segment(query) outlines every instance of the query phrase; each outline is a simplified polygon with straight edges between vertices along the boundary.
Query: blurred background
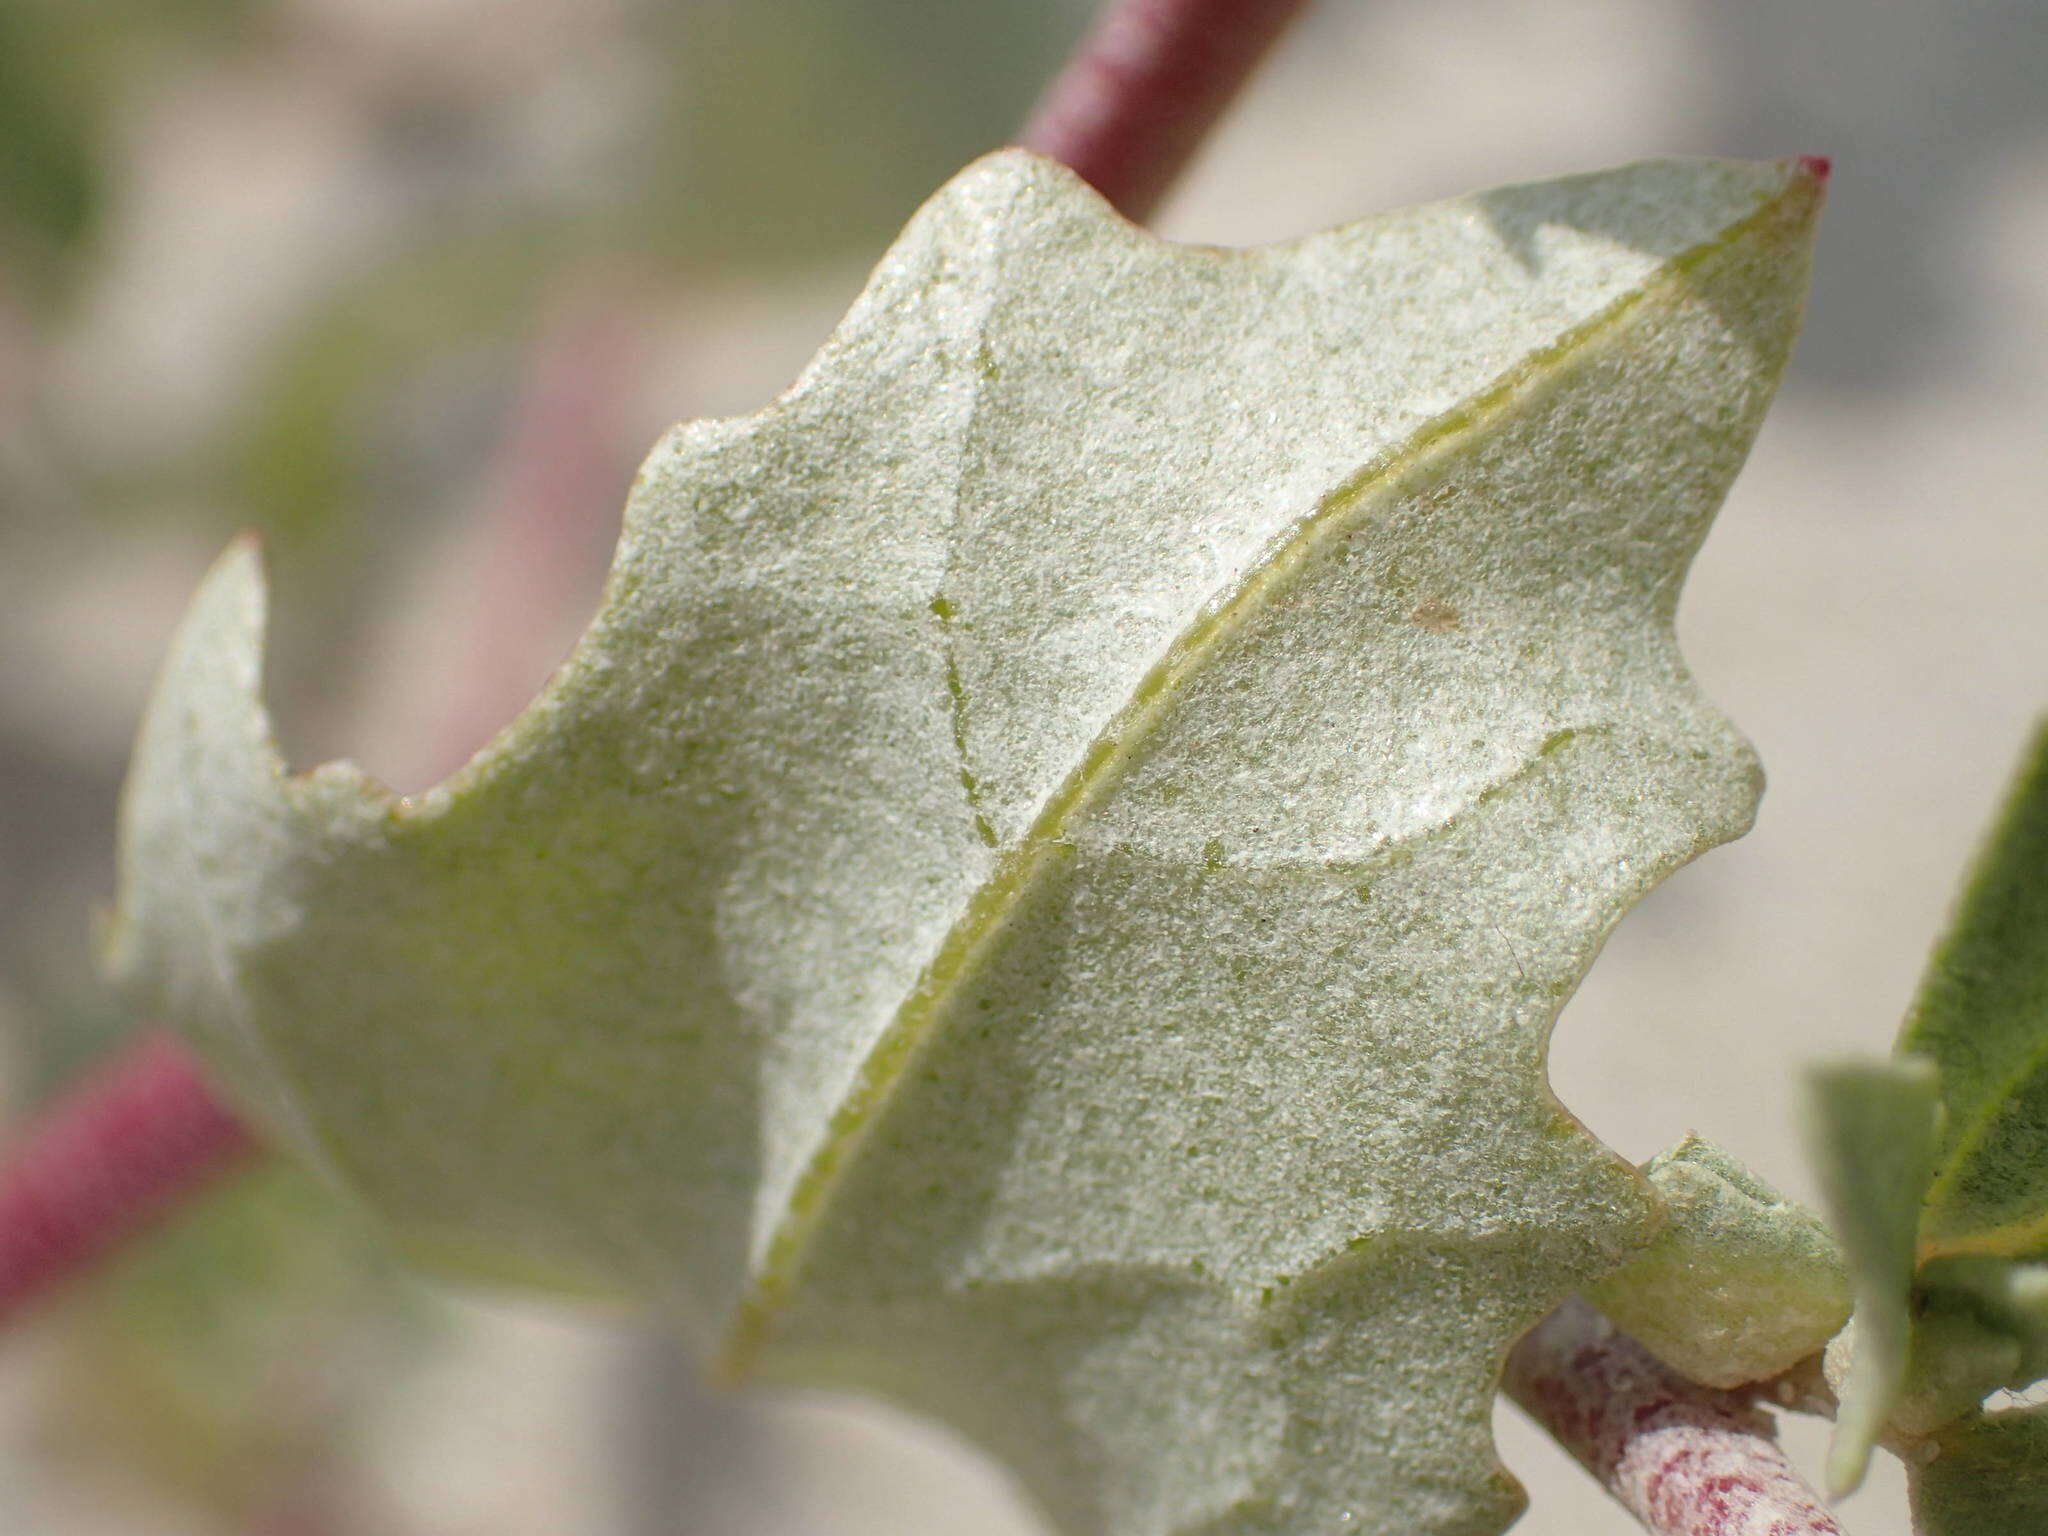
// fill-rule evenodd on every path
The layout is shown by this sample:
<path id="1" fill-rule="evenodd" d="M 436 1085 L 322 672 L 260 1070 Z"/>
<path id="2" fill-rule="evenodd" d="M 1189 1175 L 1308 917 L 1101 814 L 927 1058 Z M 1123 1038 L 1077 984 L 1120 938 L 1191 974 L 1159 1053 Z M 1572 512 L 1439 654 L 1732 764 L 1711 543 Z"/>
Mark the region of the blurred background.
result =
<path id="1" fill-rule="evenodd" d="M 123 759 L 157 657 L 200 572 L 236 528 L 262 530 L 276 581 L 273 698 L 299 761 L 345 752 L 403 789 L 431 783 L 534 691 L 589 614 L 636 458 L 672 420 L 754 409 L 799 370 L 907 212 L 963 161 L 1007 139 L 1088 17 L 1076 0 L 0 0 L 0 1104 L 11 1123 L 132 1028 L 94 976 L 90 923 L 111 884 L 111 823 Z M 2048 8 L 2017 0 L 1323 0 L 1275 58 L 1159 222 L 1175 238 L 1249 244 L 1480 186 L 1668 152 L 1836 157 L 1808 335 L 1774 417 L 1688 592 L 1682 627 L 1698 673 L 1762 749 L 1774 781 L 1757 832 L 1680 875 L 1627 922 L 1560 1026 L 1554 1072 L 1563 1099 L 1631 1158 L 1698 1128 L 1795 1194 L 1810 1195 L 1793 1118 L 1801 1062 L 1886 1045 L 1970 844 L 2048 687 Z M 0 1341 L 0 1527 L 21 1532 L 236 1536 L 838 1536 L 1035 1530 L 997 1475 L 925 1428 L 827 1398 L 710 1396 L 672 1346 L 617 1325 L 423 1286 L 393 1271 L 350 1210 L 288 1168 L 247 1176 Z M 1508 1410 L 1503 1451 L 1537 1500 L 1522 1532 L 1622 1536 L 1636 1527 Z M 1903 1536 L 1901 1484 L 1892 1468 L 1844 1512 L 1858 1536 Z"/>

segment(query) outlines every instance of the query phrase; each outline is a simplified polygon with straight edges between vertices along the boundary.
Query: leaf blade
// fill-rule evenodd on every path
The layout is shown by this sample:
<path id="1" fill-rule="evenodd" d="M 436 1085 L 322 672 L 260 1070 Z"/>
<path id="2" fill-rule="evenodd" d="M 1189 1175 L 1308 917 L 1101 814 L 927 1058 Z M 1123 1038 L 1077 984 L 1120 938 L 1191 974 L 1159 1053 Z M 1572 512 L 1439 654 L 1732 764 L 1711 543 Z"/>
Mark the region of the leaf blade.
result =
<path id="1" fill-rule="evenodd" d="M 1273 600 L 1164 700 L 1160 718 L 1119 734 L 1121 773 L 1049 843 L 1065 850 L 982 974 L 925 1040 L 812 1234 L 762 1368 L 797 1379 L 821 1357 L 935 1412 L 1047 1346 L 1036 1331 L 993 1345 L 980 1296 L 1030 1286 L 1034 1313 L 1066 1315 L 1062 1338 L 1087 1333 L 1083 1301 L 1061 1314 L 1061 1287 L 1108 1273 L 1156 1276 L 1164 1313 L 1190 1291 L 1238 1294 L 1235 1329 L 1210 1316 L 1147 1342 L 1205 1384 L 1173 1399 L 1230 1400 L 1246 1381 L 1270 1380 L 1262 1423 L 1281 1422 L 1262 1469 L 1248 1469 L 1183 1422 L 1170 1440 L 1215 1476 L 1129 1477 L 1101 1442 L 1044 1477 L 1072 1529 L 1311 1529 L 1346 1515 L 1371 1529 L 1494 1530 L 1508 1508 L 1485 1441 L 1491 1377 L 1449 1370 L 1416 1401 L 1429 1370 L 1392 1341 L 1427 1339 L 1457 1360 L 1495 1360 L 1555 1285 L 1606 1266 L 1648 1218 L 1626 1169 L 1599 1154 L 1540 1087 L 1541 1034 L 1612 916 L 1657 875 L 1743 822 L 1753 785 L 1741 754 L 1652 642 L 1669 584 L 1645 569 L 1631 609 L 1648 656 L 1599 651 L 1643 714 L 1653 683 L 1673 691 L 1657 728 L 1722 750 L 1661 786 L 1641 741 L 1588 706 L 1571 728 L 1531 727 L 1507 767 L 1463 787 L 1471 818 L 1447 812 L 1439 839 L 1424 825 L 1337 883 L 1287 860 L 1205 855 L 1220 783 L 1198 776 L 1219 734 L 1200 718 L 1199 693 L 1253 738 L 1219 770 L 1283 761 L 1277 742 L 1245 722 L 1289 719 L 1277 696 L 1312 701 L 1277 610 L 1293 604 L 1385 623 L 1374 639 L 1339 628 L 1341 655 L 1385 658 L 1416 628 L 1411 597 L 1366 599 L 1343 587 L 1331 558 Z M 1492 1048 L 1435 1033 L 1313 955 L 1341 955 L 1362 903 L 1423 919 L 1416 903 L 1484 914 L 1459 924 L 1457 963 L 1386 962 L 1398 973 L 1481 977 L 1457 1005 L 1499 1029 Z M 1470 466 L 1456 443 L 1437 461 L 1387 476 L 1351 511 L 1384 545 L 1443 585 L 1476 631 L 1490 608 L 1469 574 L 1510 565 L 1445 542 L 1457 498 L 1429 498 Z M 1443 1141 L 1419 1123 L 1488 1125 L 1492 1172 L 1447 1157 L 1432 1169 L 1448 1200 L 1374 1174 L 1338 1126 L 1403 1124 L 1403 1097 L 1372 1083 L 1358 1056 L 1416 1086 L 1408 1119 L 1422 1145 Z M 1548 815 L 1561 780 L 1594 805 L 1559 845 L 1545 894 L 1469 885 L 1454 872 L 1489 862 L 1478 820 Z M 1288 952 L 1291 981 L 1229 974 L 1256 962 L 1265 901 L 1281 902 L 1302 943 Z M 1416 1300 L 1417 1267 L 1397 1259 L 1426 1240 L 1440 1271 L 1472 1277 L 1457 1319 Z M 1575 420 L 1579 400 L 1561 387 L 1534 415 L 1499 462 L 1528 463 L 1560 415 Z M 1484 669 L 1500 687 L 1479 705 L 1497 719 L 1509 654 L 1556 615 L 1536 602 Z M 1511 1146 L 1517 1196 L 1488 1191 L 1501 1233 L 1467 1232 L 1456 1200 L 1507 1184 Z M 1615 828 L 1654 794 L 1675 813 L 1667 842 Z M 1361 1427 L 1391 1376 L 1410 1392 L 1404 1429 Z M 1030 1423 L 1093 1421 L 1093 1388 L 1031 1408 Z M 1587 517 L 1552 534 L 1597 565 L 1613 554 Z M 1261 1235 L 1244 1217 L 1286 1201 L 1303 1212 L 1292 1231 Z M 1331 1184 L 1316 1201 L 1286 1187 L 1289 1160 L 1323 1169 Z M 1022 1465 L 1032 1429 L 984 1421 L 980 1431 Z M 1463 1051 L 1462 1103 L 1419 1090 Z M 1299 838 L 1329 811 L 1293 780 Z M 1356 1403 L 1341 1403 L 1314 1378 L 1338 1356 Z M 1313 1016 L 1349 990 L 1353 1035 Z M 1351 702 L 1372 691 L 1332 669 L 1323 687 Z M 1328 1054 L 1301 1068 L 1311 1021 L 1328 1030 Z M 1154 1420 L 1172 1405 L 1158 1400 L 1106 1416 L 1113 1422 Z M 1363 1439 L 1380 1449 L 1371 1469 L 1331 1448 Z M 1088 908 L 1120 914 L 1114 938 L 1088 932 Z M 1217 1145 L 1249 1150 L 1253 1172 L 1218 1166 Z M 1567 450 L 1590 477 L 1603 456 L 1577 441 Z M 1273 1014 L 1273 997 L 1302 999 L 1311 1019 Z M 1293 1045 L 1262 1053 L 1248 1020 Z M 1608 612 L 1589 602 L 1580 622 L 1602 636 Z M 1513 503 L 1490 482 L 1464 505 Z M 1691 549 L 1682 530 L 1659 553 L 1675 564 Z M 1529 594 L 1556 590 L 1546 571 L 1526 574 Z M 1396 1016 L 1431 1048 L 1389 1037 Z M 1379 765 L 1339 781 L 1388 782 Z M 1038 1009 L 1051 970 L 1059 1007 Z M 1131 1209 L 1133 1191 L 1153 1204 L 1156 1220 Z"/>
<path id="2" fill-rule="evenodd" d="M 1935 1441 L 1933 1458 L 1909 1467 L 1912 1508 L 1916 1536 L 2032 1536 L 2048 1526 L 2048 1409 L 2037 1408 L 1980 1415 L 1944 1433 Z"/>
<path id="3" fill-rule="evenodd" d="M 1815 1070 L 1809 1077 L 1809 1147 L 1850 1272 L 1855 1298 L 1854 1351 L 1846 1384 L 1837 1389 L 1841 1401 L 1827 1471 L 1832 1493 L 1840 1497 L 1860 1485 L 1871 1451 L 1906 1386 L 1913 1327 L 1911 1295 L 1916 1267 L 1921 1204 L 1934 1169 L 1939 1101 L 1938 1073 L 1932 1063 L 1910 1057 L 1883 1063 L 1847 1063 Z"/>
<path id="4" fill-rule="evenodd" d="M 1690 684 L 1668 632 L 1679 578 L 1754 429 L 1796 327 L 1817 186 L 1784 168 L 1660 164 L 1423 209 L 1261 254 L 1180 253 L 1135 235 L 1053 167 L 1007 155 L 968 173 L 923 212 L 805 379 L 756 419 L 680 429 L 648 461 L 604 608 L 562 677 L 469 770 L 417 802 L 392 801 L 344 767 L 285 777 L 256 700 L 256 625 L 200 623 L 144 735 L 129 844 L 235 870 L 221 891 L 129 863 L 121 967 L 242 1068 L 410 1237 L 648 1296 L 708 1345 L 764 1274 L 837 1276 L 851 1311 L 920 1273 L 934 1285 L 875 1332 L 780 1329 L 763 1369 L 863 1383 L 984 1426 L 1073 1529 L 1295 1530 L 1361 1495 L 1307 1441 L 1372 1435 L 1318 1361 L 1401 1374 L 1376 1338 L 1431 1339 L 1444 1433 L 1401 1441 L 1421 1499 L 1372 1515 L 1442 1532 L 1498 1529 L 1514 1498 L 1487 1445 L 1486 1406 L 1508 1337 L 1647 1233 L 1636 1177 L 1565 1116 L 1541 1082 L 1549 1021 L 1620 909 L 1670 867 L 1745 826 L 1757 785 L 1748 750 Z M 1439 1065 L 1385 1015 L 1295 1023 L 1336 1072 L 1286 1105 L 1223 1011 L 1197 1009 L 1216 1060 L 1190 1045 L 1104 1073 L 1140 1097 L 1091 1097 L 1090 972 L 1071 963 L 1025 977 L 1067 989 L 1065 1063 L 989 1053 L 976 1088 L 928 1118 L 991 1139 L 983 1157 L 879 1155 L 971 1029 L 912 1031 L 892 1058 L 888 1025 L 982 902 L 992 958 L 1009 965 L 1058 927 L 1084 864 L 1096 899 L 1130 900 L 1126 963 L 1215 1000 L 1344 995 L 1378 943 L 1387 975 L 1481 962 L 1436 1000 L 1486 1024 Z M 1172 1175 L 1062 1186 L 1062 1140 L 1120 1159 L 1119 1118 L 1183 1095 L 1189 1121 L 1229 1129 L 1232 1071 L 1273 1111 L 1257 1139 L 1201 1146 Z M 1348 1084 L 1382 1107 L 1388 1168 L 1436 1153 L 1442 1191 L 1320 1166 Z M 1231 978 L 1195 917 L 1259 927 L 1277 934 Z M 1437 1276 L 1470 1303 L 1365 1319 L 1360 1288 L 1410 1298 Z M 824 1167 L 821 1227 L 776 1246 L 806 1168 Z M 216 959 L 189 976 L 175 951 L 188 907 L 208 913 Z M 1385 1085 L 1436 1071 L 1458 1090 L 1408 1114 Z M 933 1009 L 973 1015 L 995 966 L 933 992 Z M 1051 1070 L 1069 1097 L 1027 1128 L 1026 1079 Z M 1448 872 L 1489 899 L 1447 911 L 1428 879 Z M 1462 1131 L 1506 1124 L 1521 1161 L 1493 1158 Z M 237 566 L 200 606 L 243 603 L 255 574 Z M 243 734 L 209 746 L 207 718 L 224 692 Z M 1376 601 L 1344 595 L 1353 534 Z M 1130 1428 L 1195 1415 L 1170 1449 Z M 1504 372 L 1511 409 L 1462 413 Z M 1382 677 L 1330 682 L 1366 653 L 1384 656 Z M 963 1121 L 960 1106 L 1015 1092 L 1016 1107 Z M 1335 724 L 1345 745 L 1305 752 L 1306 726 Z M 1272 569 L 1260 603 L 1216 598 Z M 1320 506 L 1327 517 L 1290 561 L 1288 537 Z M 1046 870 L 1005 896 L 1004 859 Z M 1233 799 L 1228 848 L 1200 816 Z M 1516 365 L 1606 315 L 1541 368 Z M 943 1199 L 962 1168 L 988 1201 Z M 1366 1086 L 1352 1027 L 1382 1056 Z M 1210 615 L 1215 644 L 1173 650 Z"/>
<path id="5" fill-rule="evenodd" d="M 2002 807 L 1965 880 L 1954 919 L 1936 951 L 1897 1048 L 1939 1062 L 1948 1114 L 1940 1165 L 1928 1198 L 1925 1239 L 1935 1252 L 1992 1252 L 2015 1258 L 2048 1257 L 2048 719 L 2036 726 Z"/>

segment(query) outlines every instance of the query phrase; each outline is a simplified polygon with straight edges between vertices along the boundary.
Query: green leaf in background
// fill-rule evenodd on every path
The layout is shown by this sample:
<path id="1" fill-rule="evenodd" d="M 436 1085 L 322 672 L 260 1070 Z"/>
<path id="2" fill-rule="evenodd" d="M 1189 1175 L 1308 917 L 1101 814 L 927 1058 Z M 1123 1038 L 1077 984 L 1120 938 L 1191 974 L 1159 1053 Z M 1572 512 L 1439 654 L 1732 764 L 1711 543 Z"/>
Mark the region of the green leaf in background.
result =
<path id="1" fill-rule="evenodd" d="M 1986 1326 L 2016 1341 L 2020 1349 L 2017 1366 L 2006 1384 L 2017 1386 L 2048 1378 L 2048 1264 L 2027 1264 L 1976 1255 L 1933 1260 L 1923 1267 L 1919 1278 L 1923 1289 L 1933 1295 L 1951 1298 L 1975 1312 Z"/>
<path id="2" fill-rule="evenodd" d="M 657 111 L 632 165 L 640 191 L 626 201 L 634 220 L 651 226 L 633 237 L 651 253 L 693 268 L 763 270 L 815 262 L 821 254 L 872 252 L 950 169 L 1010 135 L 1087 23 L 1091 7 L 1076 0 L 978 0 L 973 6 L 933 5 L 927 0 L 747 0 L 746 4 L 647 7 L 634 26 L 646 55 L 672 71 L 661 83 Z M 906 90 L 904 59 L 927 61 Z"/>
<path id="3" fill-rule="evenodd" d="M 805 377 L 755 417 L 678 428 L 642 471 L 603 610 L 552 687 L 462 773 L 419 799 L 396 800 L 347 763 L 287 776 L 260 700 L 262 587 L 251 551 L 231 552 L 196 600 L 149 715 L 127 793 L 116 967 L 140 1002 L 188 1028 L 257 1111 L 372 1199 L 416 1250 L 476 1268 L 643 1298 L 738 1372 L 873 1391 L 950 1421 L 1004 1458 L 1068 1533 L 1494 1533 L 1520 1502 L 1489 1438 L 1501 1356 L 1518 1331 L 1651 1238 L 1655 1198 L 1551 1096 L 1544 1061 L 1553 1020 L 1619 915 L 1675 866 L 1748 825 L 1758 785 L 1750 750 L 1693 686 L 1670 630 L 1683 572 L 1749 446 L 1798 324 L 1819 183 L 1798 167 L 1673 161 L 1484 194 L 1248 253 L 1175 248 L 1131 228 L 1059 166 L 1013 151 L 971 166 L 917 215 Z"/>
<path id="4" fill-rule="evenodd" d="M 11 0 L 0 8 L 0 255 L 13 296 L 45 302 L 68 300 L 121 177 L 113 161 L 120 119 L 160 58 L 203 37 L 218 52 L 227 52 L 250 7 L 250 0 L 114 0 L 83 8 L 60 0 Z"/>
<path id="5" fill-rule="evenodd" d="M 1585 1291 L 1595 1306 L 1682 1375 L 1711 1386 L 1730 1388 L 1776 1375 L 1819 1352 L 1848 1320 L 1852 1301 L 1842 1253 L 1817 1215 L 1783 1198 L 1729 1153 L 1691 1135 L 1643 1167 L 1663 1203 L 1666 1221 L 1650 1248 Z"/>
<path id="6" fill-rule="evenodd" d="M 18 0 L 0 10 L 0 253 L 11 267 L 25 266 L 39 282 L 52 282 L 63 256 L 82 244 L 91 232 L 104 200 L 103 176 L 88 95 L 76 89 L 83 71 L 57 8 Z"/>
<path id="7" fill-rule="evenodd" d="M 1946 1117 L 1940 1160 L 1923 1217 L 1922 1244 L 1933 1253 L 1991 1253 L 2013 1258 L 2048 1258 L 2048 721 L 2035 732 L 2007 801 L 1966 883 L 1953 925 L 1935 954 L 1928 977 L 1902 1032 L 1898 1050 L 1934 1059 L 1940 1066 Z"/>
<path id="8" fill-rule="evenodd" d="M 393 1266 L 365 1214 L 301 1167 L 278 1159 L 223 1184 L 178 1220 L 127 1252 L 57 1309 L 39 1419 L 67 1457 L 138 1479 L 222 1531 L 266 1528 L 295 1497 L 330 1484 L 364 1415 L 397 1391 L 436 1335 L 437 1311 Z"/>
<path id="9" fill-rule="evenodd" d="M 1908 1058 L 1891 1062 L 1843 1063 L 1814 1071 L 1811 1082 L 1810 1152 L 1850 1271 L 1855 1300 L 1851 1356 L 1826 1473 L 1834 1494 L 1846 1494 L 1861 1483 L 1872 1449 L 1906 1388 L 1912 1344 L 1912 1302 L 1921 1203 L 1933 1173 L 1939 1106 L 1937 1071 L 1930 1062 Z"/>
<path id="10" fill-rule="evenodd" d="M 1956 1426 L 1930 1443 L 1931 1458 L 1909 1464 L 1911 1502 L 1916 1536 L 2038 1536 L 2048 1529 L 2048 1406 L 1978 1416 Z"/>

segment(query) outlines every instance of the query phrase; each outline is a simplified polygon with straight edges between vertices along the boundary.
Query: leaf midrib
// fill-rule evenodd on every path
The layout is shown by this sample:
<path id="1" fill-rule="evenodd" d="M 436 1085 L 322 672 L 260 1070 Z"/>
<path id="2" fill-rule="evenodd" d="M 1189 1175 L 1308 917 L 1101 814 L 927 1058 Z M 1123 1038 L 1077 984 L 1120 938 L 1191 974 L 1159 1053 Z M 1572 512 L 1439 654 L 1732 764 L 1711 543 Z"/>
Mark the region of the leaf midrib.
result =
<path id="1" fill-rule="evenodd" d="M 879 1034 L 793 1190 L 720 1355 L 718 1372 L 729 1379 L 744 1376 L 764 1346 L 839 1178 L 962 978 L 969 976 L 1035 887 L 1040 872 L 1069 854 L 1061 836 L 1068 822 L 1110 791 L 1185 679 L 1249 616 L 1284 589 L 1346 517 L 1504 415 L 1517 401 L 1625 321 L 1633 311 L 1770 220 L 1801 183 L 1789 174 L 1784 186 L 1711 238 L 1667 259 L 1634 288 L 1499 374 L 1485 388 L 1420 425 L 1399 446 L 1366 463 L 1235 580 L 1212 596 L 1091 742 L 1017 843 L 1001 854 L 989 879 L 974 893 L 895 1016 Z"/>
<path id="2" fill-rule="evenodd" d="M 1925 1221 L 1934 1221 L 1943 1205 L 1955 1196 L 1965 1177 L 1975 1166 L 1979 1153 L 2021 1088 L 2048 1068 L 2048 1037 L 2042 1039 L 2022 1058 L 2017 1068 L 1999 1079 L 1995 1090 L 1981 1099 L 1978 1110 L 1954 1141 L 1924 1200 Z M 1922 1259 L 1969 1253 L 1992 1253 L 2023 1258 L 2048 1238 L 2048 1209 L 1974 1231 L 1928 1240 L 1923 1245 Z"/>

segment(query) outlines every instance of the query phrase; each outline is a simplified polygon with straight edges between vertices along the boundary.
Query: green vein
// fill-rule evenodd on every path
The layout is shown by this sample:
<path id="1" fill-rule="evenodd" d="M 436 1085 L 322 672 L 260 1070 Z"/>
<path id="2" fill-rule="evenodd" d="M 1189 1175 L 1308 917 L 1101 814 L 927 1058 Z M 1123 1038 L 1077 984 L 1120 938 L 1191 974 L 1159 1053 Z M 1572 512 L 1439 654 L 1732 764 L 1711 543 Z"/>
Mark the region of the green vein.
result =
<path id="1" fill-rule="evenodd" d="M 1977 1159 L 2005 1119 L 2015 1111 L 2025 1088 L 2048 1071 L 2048 1039 L 2043 1039 L 2022 1059 L 2018 1068 L 2000 1079 L 1995 1090 L 1980 1099 L 1979 1110 L 1946 1154 L 1945 1164 L 1931 1186 L 1924 1203 L 1928 1218 L 1939 1227 L 1943 1209 L 1974 1176 L 1982 1172 Z M 1923 1258 L 1976 1253 L 2023 1255 L 2048 1238 L 2048 1210 L 2041 1210 L 1972 1232 L 1927 1239 L 1923 1244 Z"/>
<path id="2" fill-rule="evenodd" d="M 930 601 L 930 610 L 939 619 L 945 638 L 945 684 L 950 701 L 952 732 L 960 782 L 965 793 L 977 833 L 986 846 L 994 849 L 1000 841 L 983 808 L 980 784 L 968 763 L 967 701 L 952 634 L 956 608 L 942 594 Z"/>
<path id="3" fill-rule="evenodd" d="M 1508 369 L 1484 390 L 1426 422 L 1399 447 L 1369 462 L 1319 504 L 1235 589 L 1211 599 L 1149 672 L 1088 748 L 1020 840 L 1000 857 L 988 882 L 974 894 L 893 1020 L 882 1030 L 794 1189 L 721 1355 L 721 1375 L 743 1377 L 766 1342 L 775 1316 L 786 1300 L 833 1188 L 962 979 L 975 971 L 1044 873 L 1072 855 L 1064 834 L 1071 822 L 1105 796 L 1166 712 L 1182 681 L 1197 671 L 1245 621 L 1283 591 L 1333 539 L 1348 531 L 1352 514 L 1435 466 L 1639 308 L 1779 216 L 1792 199 L 1814 195 L 1808 182 L 1793 174 L 1784 189 L 1714 237 L 1670 259 L 1636 288 Z"/>

